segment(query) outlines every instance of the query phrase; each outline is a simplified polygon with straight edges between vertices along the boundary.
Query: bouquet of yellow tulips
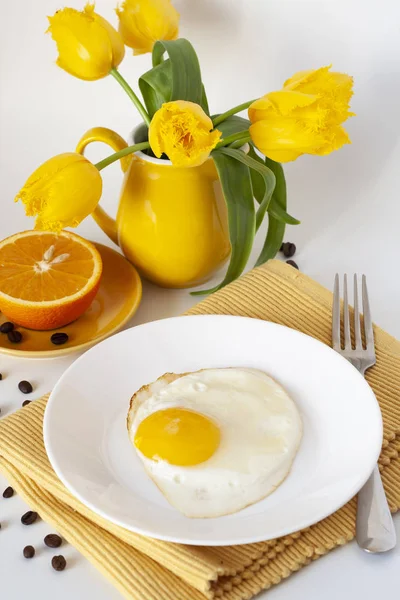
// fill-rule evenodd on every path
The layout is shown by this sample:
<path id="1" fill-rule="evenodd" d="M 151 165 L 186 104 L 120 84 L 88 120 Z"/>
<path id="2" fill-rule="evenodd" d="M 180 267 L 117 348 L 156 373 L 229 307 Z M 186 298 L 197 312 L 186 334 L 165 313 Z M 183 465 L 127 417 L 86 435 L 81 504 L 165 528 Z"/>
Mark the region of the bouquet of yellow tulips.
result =
<path id="1" fill-rule="evenodd" d="M 36 216 L 35 228 L 58 231 L 66 227 L 75 227 L 96 208 L 102 192 L 101 170 L 121 157 L 140 150 L 153 156 L 169 159 L 173 165 L 190 168 L 201 164 L 211 157 L 217 169 L 227 207 L 231 250 L 230 263 L 224 280 L 214 289 L 195 293 L 215 291 L 238 277 L 246 266 L 256 233 L 267 214 L 269 222 L 265 241 L 256 266 L 274 257 L 282 244 L 286 224 L 294 225 L 300 223 L 287 212 L 285 178 L 281 163 L 292 161 L 304 154 L 325 155 L 351 142 L 342 124 L 351 114 L 349 106 L 353 84 L 351 76 L 331 71 L 330 66 L 297 73 L 285 82 L 281 90 L 271 92 L 260 98 L 248 100 L 220 114 L 211 114 L 197 56 L 189 41 L 178 37 L 179 15 L 169 0 L 124 0 L 116 10 L 119 23 L 118 31 L 89 4 L 81 11 L 65 7 L 49 19 L 49 32 L 59 48 L 57 64 L 73 76 L 90 81 L 110 75 L 120 84 L 132 101 L 143 120 L 142 141 L 109 156 L 95 165 L 78 153 L 64 153 L 49 159 L 33 173 L 17 196 L 24 203 L 27 215 Z M 141 75 L 136 93 L 117 70 L 125 54 L 125 46 L 132 48 L 134 54 L 152 53 L 152 68 Z M 247 109 L 248 119 L 237 115 Z"/>

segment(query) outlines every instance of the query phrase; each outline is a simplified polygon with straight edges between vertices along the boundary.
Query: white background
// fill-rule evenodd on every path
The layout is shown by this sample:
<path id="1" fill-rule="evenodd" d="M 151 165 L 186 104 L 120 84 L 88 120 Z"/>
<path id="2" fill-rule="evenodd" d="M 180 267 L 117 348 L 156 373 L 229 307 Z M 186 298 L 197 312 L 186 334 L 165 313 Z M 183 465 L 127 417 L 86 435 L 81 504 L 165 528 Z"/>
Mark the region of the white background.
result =
<path id="1" fill-rule="evenodd" d="M 279 87 L 293 72 L 332 63 L 335 69 L 355 75 L 354 111 L 358 115 L 347 124 L 353 144 L 326 158 L 304 157 L 286 167 L 290 212 L 303 221 L 301 226 L 288 229 L 287 238 L 298 245 L 297 261 L 304 272 L 331 288 L 334 272 L 367 273 L 374 320 L 400 338 L 398 255 L 400 208 L 398 186 L 400 155 L 400 4 L 395 0 L 174 0 L 181 15 L 181 35 L 190 39 L 198 52 L 212 112 L 218 112 Z M 111 78 L 89 83 L 75 79 L 55 66 L 56 49 L 49 35 L 45 36 L 46 16 L 63 6 L 59 0 L 0 0 L 0 238 L 34 225 L 24 216 L 22 206 L 13 204 L 13 198 L 30 173 L 51 155 L 73 150 L 80 136 L 91 126 L 109 126 L 124 136 L 140 121 L 131 103 Z M 69 562 L 69 570 L 57 575 L 49 565 L 52 553 L 40 543 L 49 529 L 43 522 L 26 529 L 18 520 L 26 508 L 18 497 L 6 501 L 0 497 L 0 585 L 5 598 L 19 600 L 24 597 L 50 599 L 55 593 L 60 600 L 77 599 L 118 600 L 119 594 L 71 547 L 62 548 Z M 367 556 L 352 543 L 313 564 L 266 594 L 270 600 L 308 598 L 376 600 L 377 595 L 395 594 L 400 582 L 400 548 L 385 556 Z M 71 360 L 25 361 L 1 357 L 0 407 L 3 416 L 19 407 L 24 398 L 16 388 L 19 379 L 29 379 L 34 385 L 33 399 L 48 391 Z M 186 291 L 161 290 L 145 283 L 143 302 L 131 325 L 180 313 L 195 302 Z M 115 213 L 121 176 L 117 164 L 106 170 L 103 206 Z M 133 85 L 141 73 L 150 68 L 150 56 L 132 57 L 128 51 L 120 70 Z M 89 218 L 78 230 L 85 236 L 104 243 L 108 240 Z M 114 0 L 97 1 L 97 11 L 115 24 Z M 22 559 L 22 547 L 30 542 L 40 550 L 33 561 Z M 109 152 L 102 145 L 89 151 L 89 157 L 98 159 Z M 70 1 L 67 5 L 81 8 L 85 2 Z M 400 538 L 400 518 L 395 520 Z"/>

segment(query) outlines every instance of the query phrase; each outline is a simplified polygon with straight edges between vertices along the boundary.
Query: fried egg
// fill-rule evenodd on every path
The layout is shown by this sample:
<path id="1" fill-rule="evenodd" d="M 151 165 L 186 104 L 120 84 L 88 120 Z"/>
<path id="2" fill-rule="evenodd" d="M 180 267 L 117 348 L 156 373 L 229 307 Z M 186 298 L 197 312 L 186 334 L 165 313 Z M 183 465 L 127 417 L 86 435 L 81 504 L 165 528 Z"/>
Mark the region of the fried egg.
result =
<path id="1" fill-rule="evenodd" d="M 262 371 L 245 368 L 220 368 L 203 370 L 181 375 L 168 373 L 153 383 L 142 388 L 132 397 L 128 417 L 129 436 L 148 474 L 169 502 L 187 517 L 198 518 L 218 517 L 236 512 L 263 499 L 274 491 L 289 473 L 302 437 L 302 423 L 298 409 L 283 387 Z"/>

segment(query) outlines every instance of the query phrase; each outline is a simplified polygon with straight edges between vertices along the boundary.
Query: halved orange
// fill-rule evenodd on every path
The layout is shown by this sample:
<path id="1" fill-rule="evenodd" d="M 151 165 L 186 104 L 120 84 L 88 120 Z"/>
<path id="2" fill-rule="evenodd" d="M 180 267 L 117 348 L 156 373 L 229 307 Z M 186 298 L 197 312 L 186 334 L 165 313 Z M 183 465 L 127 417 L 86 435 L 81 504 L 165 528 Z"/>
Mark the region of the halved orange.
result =
<path id="1" fill-rule="evenodd" d="M 65 231 L 58 233 L 39 231 L 25 231 L 7 238 L 0 242 L 0 309 L 12 322 L 31 329 L 48 330 L 61 327 L 75 320 L 88 308 L 95 296 L 99 286 L 102 270 L 102 261 L 99 253 L 93 244 L 75 234 Z"/>

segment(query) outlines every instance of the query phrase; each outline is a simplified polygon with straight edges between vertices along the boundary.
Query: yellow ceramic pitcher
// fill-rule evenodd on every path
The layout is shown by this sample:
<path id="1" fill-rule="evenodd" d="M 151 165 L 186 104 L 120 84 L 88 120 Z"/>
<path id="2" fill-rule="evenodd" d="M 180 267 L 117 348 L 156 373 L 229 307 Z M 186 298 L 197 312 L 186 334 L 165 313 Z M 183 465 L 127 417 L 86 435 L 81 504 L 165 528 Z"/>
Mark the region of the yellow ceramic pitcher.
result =
<path id="1" fill-rule="evenodd" d="M 205 282 L 226 260 L 230 252 L 230 247 L 226 207 L 217 173 L 212 158 L 199 167 L 183 168 L 173 166 L 170 161 L 151 157 L 141 152 L 120 159 L 121 167 L 125 174 L 117 216 L 114 221 L 99 205 L 93 214 L 94 219 L 112 241 L 119 245 L 125 255 L 140 271 L 146 278 L 161 286 L 179 288 L 192 286 Z M 116 152 L 128 146 L 118 134 L 107 128 L 97 127 L 86 132 L 78 144 L 77 152 L 82 153 L 89 143 L 97 141 L 109 144 Z"/>

